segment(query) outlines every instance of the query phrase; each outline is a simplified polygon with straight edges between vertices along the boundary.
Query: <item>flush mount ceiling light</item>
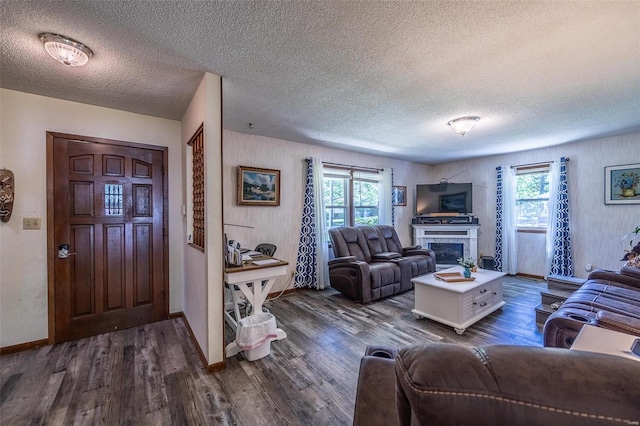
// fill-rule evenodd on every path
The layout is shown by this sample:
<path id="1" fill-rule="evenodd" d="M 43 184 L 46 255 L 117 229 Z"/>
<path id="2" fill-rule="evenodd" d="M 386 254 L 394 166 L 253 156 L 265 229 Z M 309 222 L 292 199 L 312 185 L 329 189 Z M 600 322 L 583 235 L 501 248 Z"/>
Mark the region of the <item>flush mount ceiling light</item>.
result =
<path id="1" fill-rule="evenodd" d="M 472 129 L 472 127 L 481 119 L 476 116 L 466 116 L 450 120 L 447 124 L 451 126 L 452 129 L 458 133 L 463 136 Z"/>
<path id="2" fill-rule="evenodd" d="M 62 35 L 50 33 L 43 33 L 39 35 L 39 37 L 50 56 L 62 63 L 69 66 L 81 66 L 87 63 L 89 58 L 93 57 L 93 52 L 86 46 L 68 37 Z"/>

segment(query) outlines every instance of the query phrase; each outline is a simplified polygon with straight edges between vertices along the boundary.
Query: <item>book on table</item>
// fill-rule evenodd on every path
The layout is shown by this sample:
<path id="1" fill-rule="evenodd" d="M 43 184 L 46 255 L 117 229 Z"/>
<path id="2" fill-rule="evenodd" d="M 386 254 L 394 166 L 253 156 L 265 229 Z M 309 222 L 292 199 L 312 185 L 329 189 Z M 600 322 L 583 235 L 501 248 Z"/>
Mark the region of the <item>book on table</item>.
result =
<path id="1" fill-rule="evenodd" d="M 434 275 L 436 279 L 447 282 L 463 282 L 474 281 L 475 277 L 466 278 L 459 272 L 442 272 L 436 273 Z"/>

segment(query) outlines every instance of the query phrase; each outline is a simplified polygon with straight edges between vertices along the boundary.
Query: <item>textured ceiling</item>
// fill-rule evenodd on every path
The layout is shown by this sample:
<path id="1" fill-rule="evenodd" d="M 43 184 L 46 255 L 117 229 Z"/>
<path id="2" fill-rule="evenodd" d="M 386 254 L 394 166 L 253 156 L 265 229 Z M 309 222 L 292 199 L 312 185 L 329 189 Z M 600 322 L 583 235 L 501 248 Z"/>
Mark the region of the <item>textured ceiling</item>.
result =
<path id="1" fill-rule="evenodd" d="M 640 131 L 640 1 L 487 1 L 363 2 L 323 1 L 314 2 L 236 1 L 1 1 L 0 85 L 5 88 L 171 119 L 180 120 L 205 71 L 223 75 L 223 122 L 226 129 L 433 164 L 478 156 L 518 151 L 593 138 Z M 87 44 L 96 54 L 84 68 L 67 68 L 48 57 L 37 37 L 40 32 L 61 33 Z M 463 138 L 446 125 L 448 119 L 475 114 L 483 119 Z"/>

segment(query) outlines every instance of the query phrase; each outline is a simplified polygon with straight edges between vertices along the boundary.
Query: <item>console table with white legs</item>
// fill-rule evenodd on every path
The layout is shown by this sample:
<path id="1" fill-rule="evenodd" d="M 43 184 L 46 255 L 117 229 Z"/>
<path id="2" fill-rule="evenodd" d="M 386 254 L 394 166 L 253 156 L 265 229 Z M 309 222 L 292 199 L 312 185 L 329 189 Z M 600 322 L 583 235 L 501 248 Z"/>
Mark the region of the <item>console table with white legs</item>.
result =
<path id="1" fill-rule="evenodd" d="M 229 307 L 225 301 L 224 318 L 235 333 L 237 329 L 237 321 L 241 318 L 236 291 L 240 290 L 252 307 L 251 315 L 261 313 L 263 304 L 277 278 L 287 274 L 287 262 L 263 256 L 238 267 L 226 267 L 224 271 L 224 279 L 232 300 Z M 242 351 L 238 346 L 235 340 L 226 346 L 225 350 L 226 358 L 235 355 Z M 288 335 L 278 327 L 276 340 L 284 339 Z"/>

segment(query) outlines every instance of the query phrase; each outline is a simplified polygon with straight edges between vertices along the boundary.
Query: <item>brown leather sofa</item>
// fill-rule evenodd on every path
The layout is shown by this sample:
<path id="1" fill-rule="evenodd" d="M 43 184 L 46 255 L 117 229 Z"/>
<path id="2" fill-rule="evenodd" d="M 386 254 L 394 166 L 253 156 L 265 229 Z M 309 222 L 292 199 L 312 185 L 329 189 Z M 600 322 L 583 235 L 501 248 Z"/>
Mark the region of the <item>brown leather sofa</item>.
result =
<path id="1" fill-rule="evenodd" d="M 640 412 L 639 362 L 616 356 L 551 348 L 494 345 L 475 348 L 445 343 L 429 343 L 400 349 L 380 347 L 368 347 L 360 365 L 353 425 L 358 426 L 429 425 L 572 425 L 639 424 Z"/>
<path id="2" fill-rule="evenodd" d="M 329 229 L 329 234 L 333 250 L 336 257 L 328 262 L 331 286 L 347 297 L 363 303 L 386 297 L 413 289 L 411 278 L 435 271 L 435 253 L 419 246 L 402 247 L 396 232 L 392 226 L 381 225 L 376 226 L 340 227 Z"/>
<path id="3" fill-rule="evenodd" d="M 549 316 L 544 326 L 544 346 L 551 347 L 569 348 L 584 325 L 588 324 L 640 336 L 640 268 L 624 267 L 619 272 L 596 270 L 591 273 L 586 282 L 565 301 L 556 312 Z"/>

